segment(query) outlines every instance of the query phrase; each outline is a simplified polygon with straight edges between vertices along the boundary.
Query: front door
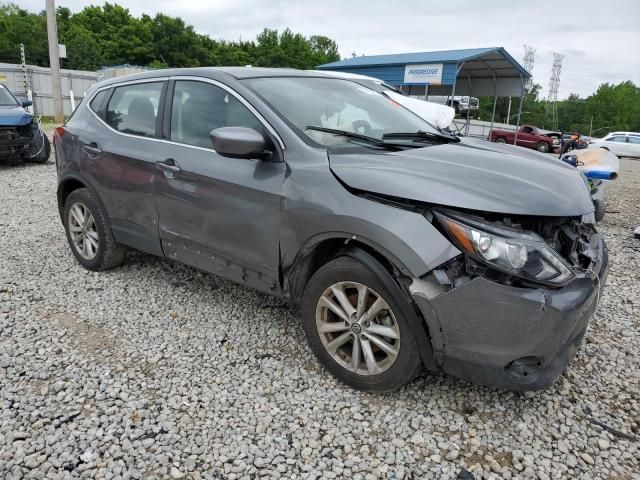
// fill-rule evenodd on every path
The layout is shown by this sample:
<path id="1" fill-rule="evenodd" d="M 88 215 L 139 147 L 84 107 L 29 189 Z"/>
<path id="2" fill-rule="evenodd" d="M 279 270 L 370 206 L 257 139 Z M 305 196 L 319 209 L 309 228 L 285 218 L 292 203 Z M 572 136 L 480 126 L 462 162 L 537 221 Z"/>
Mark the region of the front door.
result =
<path id="1" fill-rule="evenodd" d="M 166 143 L 164 163 L 160 165 L 156 183 L 156 193 L 161 243 L 167 256 L 264 291 L 275 293 L 279 290 L 279 229 L 282 205 L 282 191 L 286 167 L 277 153 L 272 161 L 250 160 L 223 157 L 212 149 L 209 136 L 211 130 L 226 126 L 240 126 L 253 128 L 265 134 L 263 125 L 233 93 L 220 84 L 193 80 L 176 80 L 172 86 L 173 93 L 165 135 L 170 142 Z"/>

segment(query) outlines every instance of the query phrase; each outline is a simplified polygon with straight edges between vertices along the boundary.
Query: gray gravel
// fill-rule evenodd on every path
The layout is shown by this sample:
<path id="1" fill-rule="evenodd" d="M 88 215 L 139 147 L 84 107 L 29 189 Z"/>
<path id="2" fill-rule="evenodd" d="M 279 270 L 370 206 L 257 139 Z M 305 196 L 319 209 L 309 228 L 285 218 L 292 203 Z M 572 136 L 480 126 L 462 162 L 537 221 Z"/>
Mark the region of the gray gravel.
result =
<path id="1" fill-rule="evenodd" d="M 453 478 L 465 467 L 478 478 L 595 478 L 618 479 L 639 478 L 639 443 L 622 439 L 587 421 L 586 413 L 622 432 L 640 436 L 640 241 L 632 239 L 632 229 L 640 223 L 640 161 L 624 161 L 620 179 L 611 188 L 609 211 L 603 224 L 614 263 L 598 311 L 573 366 L 546 392 L 519 394 L 493 390 L 440 375 L 425 375 L 400 392 L 384 395 L 362 394 L 341 384 L 319 367 L 305 343 L 297 310 L 277 300 L 170 261 L 133 253 L 124 267 L 105 273 L 86 272 L 75 262 L 67 246 L 55 204 L 55 165 L 0 167 L 0 477 L 5 478 L 263 478 Z"/>

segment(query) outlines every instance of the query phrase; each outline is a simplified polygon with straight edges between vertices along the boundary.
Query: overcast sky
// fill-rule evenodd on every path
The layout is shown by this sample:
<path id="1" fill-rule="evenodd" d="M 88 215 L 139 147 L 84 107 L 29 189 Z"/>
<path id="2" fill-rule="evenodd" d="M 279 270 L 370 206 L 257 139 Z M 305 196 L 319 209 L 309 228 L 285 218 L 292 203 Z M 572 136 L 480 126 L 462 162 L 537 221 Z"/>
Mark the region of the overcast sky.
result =
<path id="1" fill-rule="evenodd" d="M 354 52 L 367 55 L 452 49 L 503 46 L 517 60 L 522 61 L 525 43 L 537 49 L 533 74 L 535 82 L 543 86 L 543 95 L 547 94 L 554 51 L 564 55 L 559 94 L 563 98 L 574 92 L 584 96 L 591 94 L 600 83 L 631 80 L 640 86 L 640 0 L 574 0 L 570 2 L 539 0 L 485 0 L 434 1 L 422 0 L 386 1 L 374 0 L 184 0 L 131 0 L 116 2 L 127 6 L 134 15 L 162 13 L 181 17 L 198 31 L 224 40 L 251 39 L 265 27 L 279 29 L 288 28 L 306 35 L 323 34 L 337 41 L 343 58 Z M 58 0 L 55 4 L 76 11 L 87 5 L 104 3 L 96 0 Z M 44 10 L 45 0 L 18 0 L 18 5 L 33 11 Z"/>

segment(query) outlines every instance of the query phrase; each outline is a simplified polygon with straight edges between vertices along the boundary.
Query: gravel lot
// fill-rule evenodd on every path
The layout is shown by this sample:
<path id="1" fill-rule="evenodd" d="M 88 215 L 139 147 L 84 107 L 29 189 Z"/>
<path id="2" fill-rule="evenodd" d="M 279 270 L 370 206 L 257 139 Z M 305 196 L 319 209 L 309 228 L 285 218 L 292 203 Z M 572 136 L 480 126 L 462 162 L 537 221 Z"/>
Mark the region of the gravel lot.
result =
<path id="1" fill-rule="evenodd" d="M 608 212 L 602 225 L 614 263 L 599 308 L 576 360 L 555 386 L 544 392 L 521 394 L 492 390 L 440 375 L 425 375 L 400 392 L 384 395 L 362 394 L 339 383 L 318 366 L 303 337 L 297 310 L 269 297 L 172 262 L 133 252 L 125 266 L 105 274 L 84 271 L 75 261 L 67 245 L 55 204 L 55 165 L 0 167 L 0 477 L 5 478 L 263 478 L 455 478 L 464 467 L 478 478 L 572 478 L 639 479 L 639 441 L 623 439 L 590 422 L 587 415 L 629 435 L 640 436 L 640 240 L 633 240 L 632 230 L 640 223 L 640 161 L 627 160 L 610 192 Z"/>

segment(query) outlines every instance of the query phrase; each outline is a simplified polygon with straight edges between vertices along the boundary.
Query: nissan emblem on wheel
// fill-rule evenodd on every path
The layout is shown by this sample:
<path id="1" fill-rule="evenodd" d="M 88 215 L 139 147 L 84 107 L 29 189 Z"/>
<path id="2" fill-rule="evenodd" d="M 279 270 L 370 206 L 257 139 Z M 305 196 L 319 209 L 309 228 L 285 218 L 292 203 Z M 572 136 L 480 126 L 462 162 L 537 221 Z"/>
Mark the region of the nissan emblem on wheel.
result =
<path id="1" fill-rule="evenodd" d="M 409 383 L 424 370 L 442 372 L 478 383 L 513 390 L 543 389 L 553 383 L 570 363 L 580 345 L 602 292 L 608 269 L 607 248 L 595 226 L 594 207 L 586 184 L 578 169 L 536 151 L 455 136 L 437 128 L 365 82 L 306 70 L 222 67 L 156 70 L 94 84 L 70 119 L 54 133 L 59 211 L 73 255 L 84 268 L 97 271 L 117 267 L 129 248 L 182 262 L 299 305 L 303 330 L 313 352 L 330 373 L 352 387 L 370 391 L 391 391 Z"/>

